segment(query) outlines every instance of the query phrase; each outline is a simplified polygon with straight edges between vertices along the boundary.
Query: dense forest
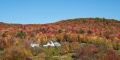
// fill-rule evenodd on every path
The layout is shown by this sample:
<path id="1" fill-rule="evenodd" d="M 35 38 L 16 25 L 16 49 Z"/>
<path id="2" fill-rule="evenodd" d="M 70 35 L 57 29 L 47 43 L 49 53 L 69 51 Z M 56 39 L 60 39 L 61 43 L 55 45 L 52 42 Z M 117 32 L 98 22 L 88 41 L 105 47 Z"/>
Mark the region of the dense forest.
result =
<path id="1" fill-rule="evenodd" d="M 62 20 L 54 23 L 42 24 L 9 24 L 1 22 L 0 23 L 0 59 L 5 60 L 29 60 L 33 59 L 36 55 L 38 60 L 60 60 L 63 58 L 63 60 L 73 60 L 71 59 L 80 60 L 110 60 L 108 59 L 116 60 L 120 60 L 120 21 L 112 19 L 98 18 L 78 18 L 74 19 Z M 50 47 L 44 48 L 42 45 L 50 41 L 56 41 L 60 43 L 61 43 L 61 47 Z M 30 47 L 31 42 L 35 42 L 40 45 L 40 48 L 34 48 Z M 65 56 L 66 54 L 66 57 L 62 57 L 59 59 L 59 56 Z M 71 54 L 71 56 L 67 56 L 67 54 Z M 45 51 L 48 50 L 49 50 L 49 52 Z"/>

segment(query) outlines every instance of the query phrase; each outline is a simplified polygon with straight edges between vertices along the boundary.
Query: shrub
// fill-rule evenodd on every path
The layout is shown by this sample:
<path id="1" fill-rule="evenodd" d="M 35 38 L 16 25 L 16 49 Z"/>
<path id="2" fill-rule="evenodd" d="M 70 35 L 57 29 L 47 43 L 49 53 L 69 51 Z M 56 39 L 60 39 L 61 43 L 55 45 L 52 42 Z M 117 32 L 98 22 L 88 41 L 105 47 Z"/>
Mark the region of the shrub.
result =
<path id="1" fill-rule="evenodd" d="M 44 47 L 44 51 L 46 55 L 45 59 L 48 60 L 53 59 L 54 56 L 59 56 L 60 53 L 59 50 L 54 47 Z"/>
<path id="2" fill-rule="evenodd" d="M 92 44 L 93 44 L 101 51 L 107 51 L 108 49 L 112 49 L 112 45 L 108 40 L 98 37 L 94 39 L 92 39 Z"/>
<path id="3" fill-rule="evenodd" d="M 30 48 L 32 49 L 30 50 L 33 56 L 37 56 L 39 54 L 40 50 L 40 48 L 38 47 L 32 47 L 34 48 Z"/>
<path id="4" fill-rule="evenodd" d="M 30 51 L 26 50 L 24 47 L 18 46 L 12 46 L 4 50 L 4 53 L 5 55 L 3 59 L 6 60 L 31 60 L 32 55 Z"/>
<path id="5" fill-rule="evenodd" d="M 39 53 L 38 56 L 39 60 L 45 60 L 46 54 L 44 53 Z"/>
<path id="6" fill-rule="evenodd" d="M 109 50 L 106 54 L 104 58 L 102 59 L 105 60 L 120 60 L 120 58 L 113 50 Z"/>
<path id="7" fill-rule="evenodd" d="M 97 60 L 98 59 L 98 55 L 96 54 L 98 54 L 98 50 L 96 46 L 94 45 L 90 45 L 92 44 L 89 45 L 86 47 L 81 48 L 77 53 L 77 58 L 75 59 L 86 60 Z"/>

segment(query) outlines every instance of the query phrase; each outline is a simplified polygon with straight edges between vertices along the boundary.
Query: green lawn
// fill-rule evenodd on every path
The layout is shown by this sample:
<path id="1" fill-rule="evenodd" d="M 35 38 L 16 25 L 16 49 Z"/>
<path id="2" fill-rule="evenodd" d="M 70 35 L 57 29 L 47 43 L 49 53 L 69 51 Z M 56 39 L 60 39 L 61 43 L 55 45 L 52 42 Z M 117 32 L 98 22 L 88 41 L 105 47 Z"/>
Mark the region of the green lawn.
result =
<path id="1" fill-rule="evenodd" d="M 0 55 L 4 54 L 2 53 L 4 52 L 0 51 Z"/>
<path id="2" fill-rule="evenodd" d="M 72 60 L 74 59 L 70 57 L 74 54 L 76 53 L 70 53 L 60 56 L 53 56 L 52 58 L 55 60 Z M 38 56 L 33 56 L 32 60 L 38 60 Z"/>
<path id="3" fill-rule="evenodd" d="M 3 55 L 3 52 L 1 50 L 0 53 L 0 59 Z"/>
<path id="4" fill-rule="evenodd" d="M 33 56 L 32 60 L 38 60 L 38 56 Z"/>

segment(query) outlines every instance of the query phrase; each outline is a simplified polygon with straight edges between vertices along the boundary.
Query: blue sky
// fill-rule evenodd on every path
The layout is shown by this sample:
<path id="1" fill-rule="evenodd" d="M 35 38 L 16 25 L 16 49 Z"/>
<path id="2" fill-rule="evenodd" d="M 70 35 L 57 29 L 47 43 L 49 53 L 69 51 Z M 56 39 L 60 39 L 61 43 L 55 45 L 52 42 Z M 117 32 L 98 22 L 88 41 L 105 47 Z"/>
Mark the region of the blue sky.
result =
<path id="1" fill-rule="evenodd" d="M 29 24 L 39 24 L 50 23 L 66 19 L 81 18 L 94 17 L 107 18 L 112 19 L 110 18 L 120 20 L 120 0 L 0 0 L 0 22 L 11 23 Z"/>

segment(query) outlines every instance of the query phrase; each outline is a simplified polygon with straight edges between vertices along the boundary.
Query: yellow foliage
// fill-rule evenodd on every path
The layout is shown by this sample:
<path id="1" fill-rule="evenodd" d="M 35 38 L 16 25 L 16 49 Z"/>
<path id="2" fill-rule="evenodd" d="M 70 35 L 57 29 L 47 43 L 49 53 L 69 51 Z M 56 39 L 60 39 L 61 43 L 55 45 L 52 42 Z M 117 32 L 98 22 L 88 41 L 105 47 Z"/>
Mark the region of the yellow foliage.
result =
<path id="1" fill-rule="evenodd" d="M 4 50 L 4 55 L 5 53 L 4 59 L 6 60 L 10 59 L 8 60 L 27 60 L 31 59 L 32 55 L 30 51 L 25 49 L 24 47 L 20 46 L 12 46 Z"/>
<path id="2" fill-rule="evenodd" d="M 20 45 L 19 41 L 17 41 L 19 40 L 15 41 L 14 45 L 16 46 Z"/>

